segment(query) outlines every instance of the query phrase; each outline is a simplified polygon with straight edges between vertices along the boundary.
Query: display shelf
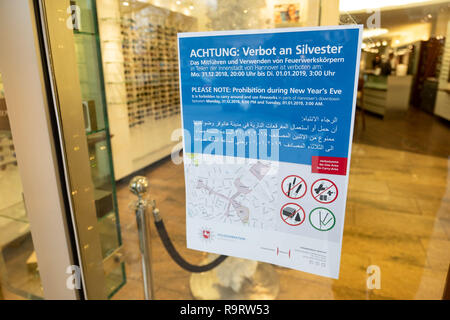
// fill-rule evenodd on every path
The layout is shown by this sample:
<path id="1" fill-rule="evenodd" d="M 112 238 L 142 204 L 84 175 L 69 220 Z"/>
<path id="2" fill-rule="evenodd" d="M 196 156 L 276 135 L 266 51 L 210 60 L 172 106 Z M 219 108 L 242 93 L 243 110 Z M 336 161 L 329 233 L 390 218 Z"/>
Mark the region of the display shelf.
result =
<path id="1" fill-rule="evenodd" d="M 15 158 L 9 157 L 11 158 L 7 158 L 0 160 L 0 169 L 1 169 L 5 166 L 9 164 L 17 163 L 17 159 Z"/>
<path id="2" fill-rule="evenodd" d="M 448 21 L 446 34 L 442 57 L 442 61 L 441 68 L 439 75 L 439 84 L 436 101 L 436 106 L 434 112 L 437 116 L 450 121 L 450 21 Z"/>
<path id="3" fill-rule="evenodd" d="M 121 39 L 110 39 L 106 40 L 101 40 L 102 43 L 123 43 L 123 40 Z"/>
<path id="4" fill-rule="evenodd" d="M 365 76 L 366 80 L 365 80 L 363 92 L 363 108 L 371 112 L 384 116 L 406 111 L 409 106 L 409 99 L 412 80 L 412 76 L 379 76 L 370 74 Z"/>
<path id="5" fill-rule="evenodd" d="M 8 147 L 13 146 L 13 141 L 11 140 L 4 139 L 7 141 L 1 141 L 0 143 L 0 147 Z"/>
<path id="6" fill-rule="evenodd" d="M 99 129 L 94 131 L 86 132 L 86 135 L 90 136 L 91 135 L 98 134 L 96 133 L 104 132 L 105 130 L 105 128 L 101 128 L 103 129 Z"/>
<path id="7" fill-rule="evenodd" d="M 117 23 L 130 22 L 134 22 L 136 21 L 132 19 L 128 20 L 124 20 L 123 18 L 117 17 L 105 17 L 98 19 L 102 22 L 108 22 Z"/>
<path id="8" fill-rule="evenodd" d="M 17 164 L 17 160 L 15 154 L 14 146 L 12 138 L 10 132 L 5 131 L 1 131 L 3 132 L 0 132 L 0 170 L 2 170 L 6 169 L 7 165 L 13 164 Z"/>
<path id="9" fill-rule="evenodd" d="M 104 61 L 105 64 L 121 64 L 125 62 L 122 60 L 118 60 L 116 61 Z"/>
<path id="10" fill-rule="evenodd" d="M 114 206 L 113 195 L 112 191 L 108 190 L 99 189 L 95 189 L 94 192 L 94 199 L 96 208 L 97 216 L 98 219 L 102 219 L 110 213 L 114 211 Z"/>
<path id="11" fill-rule="evenodd" d="M 195 31 L 197 27 L 197 18 L 147 3 L 138 3 L 134 6 L 122 6 L 112 0 L 104 0 L 99 8 L 100 38 L 102 42 L 102 52 L 104 60 L 105 86 L 108 102 L 108 110 L 111 121 L 111 128 L 116 135 L 112 138 L 115 176 L 118 180 L 170 154 L 177 142 L 170 140 L 172 132 L 178 128 L 180 123 L 180 107 L 178 73 L 177 32 Z M 150 143 L 144 143 L 148 138 L 157 135 L 164 138 Z M 108 40 L 123 40 L 107 44 Z"/>
<path id="12" fill-rule="evenodd" d="M 113 183 L 111 179 L 112 177 L 111 173 L 112 169 L 109 156 L 110 158 L 108 143 L 108 139 L 109 139 L 105 130 L 103 130 L 100 132 L 94 133 L 88 136 L 88 143 L 89 157 L 91 168 L 91 174 L 94 187 L 99 189 L 106 190 L 113 192 Z"/>
<path id="13" fill-rule="evenodd" d="M 125 84 L 128 82 L 124 81 L 107 81 L 106 84 L 108 85 L 121 84 Z"/>
<path id="14" fill-rule="evenodd" d="M 112 211 L 102 217 L 98 221 L 98 225 L 103 258 L 107 257 L 115 251 L 121 244 L 117 238 L 116 231 L 118 221 L 116 218 L 115 213 L 116 212 Z"/>
<path id="15" fill-rule="evenodd" d="M 87 32 L 80 31 L 74 30 L 74 34 L 82 35 L 95 36 L 95 33 Z"/>
<path id="16" fill-rule="evenodd" d="M 108 103 L 106 103 L 110 106 L 115 105 L 123 105 L 127 103 L 127 101 L 118 102 L 112 101 L 108 101 Z"/>
<path id="17" fill-rule="evenodd" d="M 124 263 L 120 263 L 113 271 L 109 272 L 106 276 L 106 286 L 109 290 L 109 293 L 108 298 L 111 298 L 115 294 L 124 286 L 126 281 L 125 272 L 125 265 Z"/>
<path id="18" fill-rule="evenodd" d="M 169 118 L 180 114 L 179 88 L 178 81 L 177 38 L 177 33 L 191 30 L 193 23 L 192 18 L 153 6 L 148 6 L 135 10 L 122 10 L 121 31 L 123 38 L 122 48 L 124 60 L 125 83 L 126 87 L 129 123 L 130 128 L 142 125 L 150 121 L 158 121 L 165 118 Z M 137 98 L 144 98 L 143 102 Z"/>

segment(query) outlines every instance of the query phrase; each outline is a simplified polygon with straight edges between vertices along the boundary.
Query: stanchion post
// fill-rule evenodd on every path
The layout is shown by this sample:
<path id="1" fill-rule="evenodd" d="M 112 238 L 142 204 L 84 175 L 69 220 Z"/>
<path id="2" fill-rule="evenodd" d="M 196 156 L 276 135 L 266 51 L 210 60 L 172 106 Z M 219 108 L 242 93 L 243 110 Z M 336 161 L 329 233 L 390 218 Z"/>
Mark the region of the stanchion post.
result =
<path id="1" fill-rule="evenodd" d="M 144 196 L 148 190 L 148 181 L 146 177 L 140 176 L 136 176 L 130 181 L 129 188 L 132 193 L 138 196 L 138 201 L 136 202 L 135 209 L 136 219 L 138 230 L 142 265 L 142 269 L 144 284 L 144 292 L 145 300 L 150 300 L 154 298 L 152 273 L 151 266 L 151 247 L 149 227 L 149 220 L 147 212 L 147 202 Z"/>

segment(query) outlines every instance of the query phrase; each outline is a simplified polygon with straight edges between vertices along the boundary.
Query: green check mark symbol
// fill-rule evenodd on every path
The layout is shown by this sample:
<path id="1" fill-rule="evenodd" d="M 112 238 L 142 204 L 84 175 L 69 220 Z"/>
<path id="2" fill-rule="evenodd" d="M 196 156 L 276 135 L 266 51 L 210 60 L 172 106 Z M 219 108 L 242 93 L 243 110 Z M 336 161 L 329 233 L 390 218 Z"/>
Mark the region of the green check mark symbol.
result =
<path id="1" fill-rule="evenodd" d="M 324 222 L 328 216 L 329 215 L 328 211 L 326 215 L 322 220 L 321 215 L 321 211 L 319 211 L 319 215 L 320 227 L 325 226 L 328 224 L 329 224 L 330 220 L 331 222 L 333 218 L 332 217 L 326 222 Z"/>

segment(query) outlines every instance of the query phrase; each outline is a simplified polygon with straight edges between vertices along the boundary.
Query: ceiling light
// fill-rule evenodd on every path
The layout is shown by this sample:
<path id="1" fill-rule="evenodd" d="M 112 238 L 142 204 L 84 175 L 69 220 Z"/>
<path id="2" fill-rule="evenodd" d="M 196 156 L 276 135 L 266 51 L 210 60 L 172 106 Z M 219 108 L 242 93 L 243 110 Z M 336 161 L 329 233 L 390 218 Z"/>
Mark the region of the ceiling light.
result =
<path id="1" fill-rule="evenodd" d="M 409 5 L 417 3 L 428 2 L 433 2 L 429 0 L 380 0 L 374 1 L 369 4 L 369 1 L 351 0 L 339 0 L 339 9 L 342 13 L 342 11 L 364 11 L 370 9 L 375 9 L 379 8 L 380 9 L 384 7 L 391 7 Z"/>
<path id="2" fill-rule="evenodd" d="M 389 30 L 384 28 L 375 28 L 373 29 L 364 29 L 363 34 L 363 38 L 370 38 L 375 37 L 388 33 Z"/>
<path id="3" fill-rule="evenodd" d="M 129 6 L 129 2 L 125 1 L 121 4 L 124 6 Z"/>

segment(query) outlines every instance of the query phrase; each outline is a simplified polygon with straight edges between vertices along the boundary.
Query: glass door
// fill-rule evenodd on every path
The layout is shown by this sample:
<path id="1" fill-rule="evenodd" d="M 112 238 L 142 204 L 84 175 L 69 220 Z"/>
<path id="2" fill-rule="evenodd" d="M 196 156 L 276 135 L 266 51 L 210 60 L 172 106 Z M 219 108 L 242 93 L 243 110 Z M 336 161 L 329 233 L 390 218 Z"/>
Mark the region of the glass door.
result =
<path id="1" fill-rule="evenodd" d="M 361 82 L 362 107 L 356 117 L 340 276 L 337 280 L 279 267 L 268 267 L 273 271 L 265 279 L 277 284 L 271 287 L 267 296 L 283 299 L 389 299 L 440 298 L 448 268 L 449 237 L 448 152 L 448 127 L 430 117 L 410 109 L 407 117 L 400 120 L 384 119 L 364 112 L 373 92 L 383 109 L 389 109 L 387 94 L 389 83 L 380 86 L 379 64 L 393 53 L 398 61 L 388 61 L 397 68 L 396 80 L 407 79 L 400 71 L 408 66 L 406 59 L 415 43 L 441 29 L 441 24 L 424 19 L 426 28 L 410 29 L 409 25 L 419 21 L 418 16 L 433 19 L 446 10 L 438 1 L 429 6 L 387 7 L 379 12 L 350 1 L 280 0 L 215 0 L 172 0 L 168 1 L 150 0 L 39 0 L 51 80 L 65 164 L 66 182 L 87 298 L 141 299 L 143 295 L 140 253 L 135 217 L 128 204 L 137 199 L 128 190 L 129 179 L 136 174 L 148 176 L 151 188 L 151 198 L 155 199 L 175 245 L 186 259 L 197 265 L 211 259 L 208 254 L 186 249 L 184 172 L 182 164 L 166 156 L 180 149 L 176 128 L 181 127 L 176 32 L 260 29 L 319 26 L 360 23 L 366 25 L 360 72 L 375 81 Z M 194 292 L 211 290 L 211 279 L 198 278 L 178 267 L 166 252 L 152 225 L 152 265 L 155 276 L 153 285 L 156 299 L 192 299 L 201 297 Z M 240 284 L 256 278 L 259 265 L 251 261 L 238 261 L 219 277 L 220 285 L 229 292 L 240 289 L 232 284 L 232 275 L 241 274 Z M 372 25 L 378 14 L 382 14 L 381 25 Z"/>
<path id="2" fill-rule="evenodd" d="M 373 100 L 371 84 L 362 82 L 360 93 L 364 98 L 363 107 L 357 112 L 342 253 L 340 279 L 334 280 L 275 266 L 279 284 L 278 299 L 406 299 L 423 298 L 440 299 L 448 269 L 449 185 L 448 172 L 448 148 L 441 144 L 449 138 L 448 127 L 428 116 L 415 113 L 400 120 L 384 120 L 361 109 Z M 122 72 L 125 101 L 122 105 L 108 104 L 108 110 L 121 110 L 121 114 L 129 114 L 121 120 L 133 127 L 129 130 L 117 129 L 118 135 L 123 133 L 125 141 L 132 141 L 127 132 L 133 130 L 143 133 L 146 122 L 158 123 L 147 110 L 164 110 L 164 90 L 171 89 L 155 71 L 176 82 L 177 77 L 164 72 L 176 47 L 176 43 L 170 44 L 170 29 L 175 21 L 185 21 L 177 32 L 234 30 L 321 26 L 344 24 L 365 24 L 361 74 L 376 76 L 377 68 L 372 64 L 382 58 L 384 64 L 393 52 L 400 66 L 398 72 L 407 66 L 406 56 L 410 54 L 408 48 L 424 38 L 446 34 L 439 31 L 445 24 L 447 5 L 432 0 L 426 5 L 385 6 L 380 11 L 364 1 L 332 1 L 284 0 L 262 1 L 219 0 L 215 1 L 197 0 L 166 1 L 150 0 L 104 0 L 97 3 L 100 29 L 121 31 L 113 35 L 107 32 L 101 33 L 104 52 L 104 65 L 111 65 L 111 70 Z M 197 264 L 208 259 L 207 254 L 186 249 L 185 218 L 185 190 L 183 166 L 168 158 L 138 172 L 148 177 L 151 188 L 151 196 L 157 203 L 174 244 L 186 259 Z M 208 292 L 211 282 L 194 280 L 194 276 L 179 268 L 166 253 L 153 228 L 152 231 L 154 286 L 156 299 L 196 299 L 193 290 Z M 135 197 L 129 193 L 127 184 L 129 180 L 126 176 L 117 186 L 121 211 L 126 257 L 137 252 L 136 231 L 126 207 Z M 129 282 L 115 298 L 137 299 L 142 297 L 139 280 L 139 259 L 126 259 Z M 169 137 L 171 133 L 162 130 L 139 136 L 139 142 L 146 147 Z M 380 87 L 377 82 L 376 103 L 388 106 L 386 95 L 388 83 Z M 147 76 L 160 89 L 155 94 L 152 86 L 140 86 L 139 79 Z M 241 270 L 252 270 L 253 263 L 233 265 L 236 275 Z M 106 85 L 107 95 L 117 92 L 118 85 Z M 116 76 L 110 69 L 105 67 L 105 78 Z M 399 72 L 393 80 L 409 80 Z M 137 101 L 135 93 L 144 92 L 142 101 Z M 229 287 L 229 277 L 224 276 L 223 287 Z M 408 97 L 407 85 L 403 94 L 395 97 Z"/>
<path id="3" fill-rule="evenodd" d="M 111 147 L 111 136 L 109 131 L 108 118 L 106 109 L 98 30 L 96 19 L 96 11 L 95 2 L 88 0 L 70 1 L 73 20 L 73 29 L 78 73 L 82 98 L 83 116 L 85 123 L 85 128 L 89 157 L 91 176 L 94 187 L 94 198 L 99 230 L 102 256 L 105 261 L 112 257 L 116 260 L 119 256 L 122 244 L 115 186 Z M 112 297 L 117 290 L 124 284 L 124 264 L 120 263 L 113 269 L 107 271 L 106 280 L 106 285 L 108 292 L 108 297 Z"/>
<path id="4" fill-rule="evenodd" d="M 56 109 L 66 165 L 67 185 L 69 189 L 78 250 L 80 257 L 85 289 L 87 298 L 94 299 L 110 298 L 126 283 L 122 251 L 122 245 L 111 150 L 111 138 L 106 110 L 104 88 L 96 13 L 95 1 L 87 0 L 69 1 L 45 0 L 40 2 L 40 6 L 46 40 L 47 57 L 49 61 L 54 93 L 57 97 Z"/>

